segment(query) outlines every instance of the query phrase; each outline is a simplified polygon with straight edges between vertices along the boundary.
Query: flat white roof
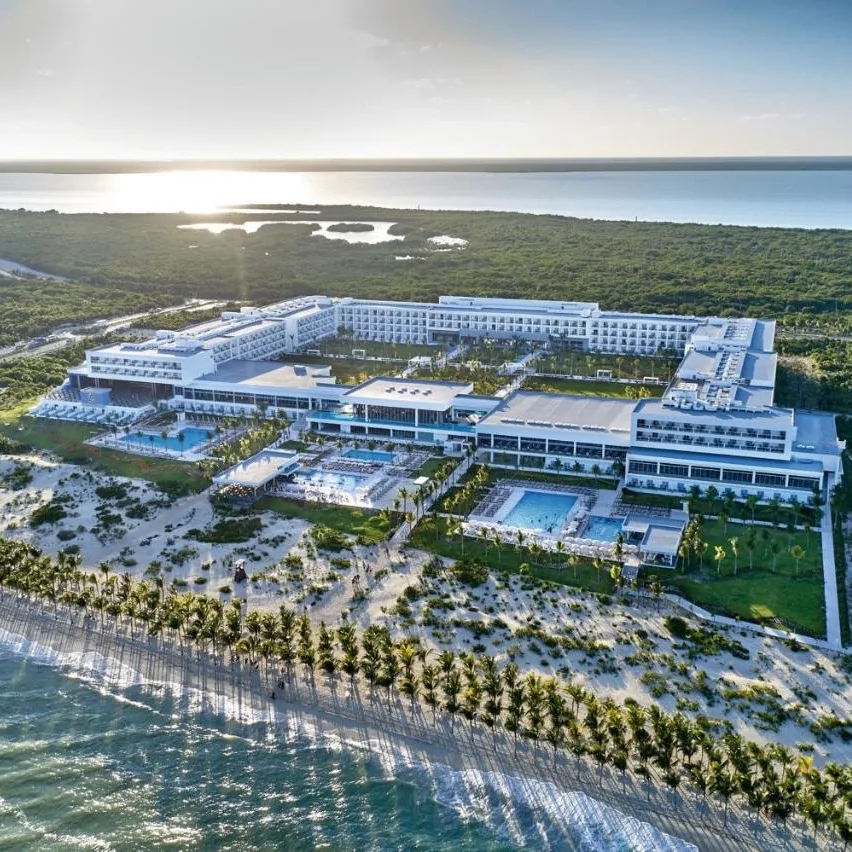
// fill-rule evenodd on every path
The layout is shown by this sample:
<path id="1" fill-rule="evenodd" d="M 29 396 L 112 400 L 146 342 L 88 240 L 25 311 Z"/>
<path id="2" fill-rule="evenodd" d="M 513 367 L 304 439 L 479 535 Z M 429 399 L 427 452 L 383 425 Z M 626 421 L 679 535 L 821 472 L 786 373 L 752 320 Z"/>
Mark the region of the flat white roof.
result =
<path id="1" fill-rule="evenodd" d="M 224 384 L 237 386 L 244 385 L 268 387 L 275 390 L 291 389 L 311 389 L 321 385 L 335 385 L 336 381 L 333 377 L 317 375 L 318 371 L 323 369 L 322 365 L 301 365 L 271 361 L 234 359 L 218 365 L 216 372 L 201 376 L 189 383 L 193 387 L 201 387 L 208 385 L 219 387 Z"/>
<path id="2" fill-rule="evenodd" d="M 213 477 L 214 482 L 221 485 L 242 485 L 255 488 L 264 485 L 278 475 L 284 472 L 293 472 L 287 468 L 292 468 L 294 464 L 298 467 L 298 453 L 292 450 L 272 449 L 265 449 L 246 460 L 242 461 Z"/>
<path id="3" fill-rule="evenodd" d="M 545 429 L 551 434 L 553 427 L 584 429 L 592 431 L 605 431 L 629 434 L 631 425 L 631 416 L 636 405 L 636 401 L 522 391 L 517 391 L 505 399 L 503 403 L 481 420 L 479 425 L 485 428 L 511 425 Z"/>
<path id="4" fill-rule="evenodd" d="M 473 387 L 471 383 L 437 381 L 378 377 L 367 381 L 344 394 L 342 401 L 350 403 L 385 405 L 391 406 L 436 408 L 445 409 L 453 405 L 458 396 L 471 394 Z"/>

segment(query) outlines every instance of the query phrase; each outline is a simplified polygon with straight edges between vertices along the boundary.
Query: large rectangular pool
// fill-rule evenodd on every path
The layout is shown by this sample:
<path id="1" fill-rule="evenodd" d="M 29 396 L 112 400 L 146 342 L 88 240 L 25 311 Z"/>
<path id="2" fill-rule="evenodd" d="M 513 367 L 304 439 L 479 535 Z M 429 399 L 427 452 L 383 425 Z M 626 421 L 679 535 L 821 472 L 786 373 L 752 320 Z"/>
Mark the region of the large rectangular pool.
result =
<path id="1" fill-rule="evenodd" d="M 558 533 L 561 529 L 566 517 L 577 502 L 578 496 L 560 493 L 526 490 L 519 501 L 502 521 L 504 525 L 526 529 L 536 529 L 551 533 Z"/>
<path id="2" fill-rule="evenodd" d="M 361 487 L 369 477 L 365 475 L 330 471 L 308 468 L 299 471 L 294 478 L 294 482 L 334 488 L 346 491 L 353 491 Z"/>
<path id="3" fill-rule="evenodd" d="M 395 457 L 392 453 L 384 451 L 374 450 L 351 449 L 343 453 L 344 457 L 357 460 L 387 463 L 392 463 Z"/>
<path id="4" fill-rule="evenodd" d="M 173 452 L 188 452 L 211 439 L 211 433 L 206 430 L 188 426 L 176 435 L 169 435 L 163 438 L 161 434 L 144 431 L 140 434 L 135 431 L 123 436 L 119 439 L 131 448 L 135 446 L 144 449 L 167 450 Z"/>

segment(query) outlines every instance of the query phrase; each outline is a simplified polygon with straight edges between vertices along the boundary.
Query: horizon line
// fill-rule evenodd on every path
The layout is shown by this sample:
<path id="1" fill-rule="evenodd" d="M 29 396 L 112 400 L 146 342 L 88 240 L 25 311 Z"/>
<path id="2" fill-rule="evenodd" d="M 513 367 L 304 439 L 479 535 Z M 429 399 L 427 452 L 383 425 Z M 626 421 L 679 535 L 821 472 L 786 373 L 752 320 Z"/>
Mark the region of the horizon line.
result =
<path id="1" fill-rule="evenodd" d="M 486 157 L 360 158 L 106 158 L 0 159 L 0 172 L 13 173 L 95 174 L 190 170 L 241 171 L 412 171 L 555 172 L 586 171 L 675 171 L 747 170 L 758 171 L 785 170 L 852 170 L 852 154 L 838 155 L 714 155 L 668 157 L 545 157 L 490 158 Z"/>

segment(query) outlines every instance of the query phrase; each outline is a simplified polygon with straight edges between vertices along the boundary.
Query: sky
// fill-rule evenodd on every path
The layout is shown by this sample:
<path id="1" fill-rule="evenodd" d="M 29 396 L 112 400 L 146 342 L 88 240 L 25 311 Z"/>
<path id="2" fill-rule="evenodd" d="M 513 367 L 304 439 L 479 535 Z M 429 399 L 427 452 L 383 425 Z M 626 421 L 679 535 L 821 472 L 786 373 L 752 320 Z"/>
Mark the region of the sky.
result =
<path id="1" fill-rule="evenodd" d="M 0 159 L 177 158 L 610 157 L 852 155 L 852 0 L 461 0 L 17 0 L 0 0 Z"/>

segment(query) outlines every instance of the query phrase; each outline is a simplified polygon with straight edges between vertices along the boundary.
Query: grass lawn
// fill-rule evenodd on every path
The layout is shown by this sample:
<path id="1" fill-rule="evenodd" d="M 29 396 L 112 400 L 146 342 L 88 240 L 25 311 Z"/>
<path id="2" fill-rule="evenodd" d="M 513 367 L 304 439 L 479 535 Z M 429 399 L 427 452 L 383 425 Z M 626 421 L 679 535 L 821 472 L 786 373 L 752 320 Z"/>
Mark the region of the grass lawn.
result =
<path id="1" fill-rule="evenodd" d="M 414 371 L 412 375 L 417 378 L 428 380 L 434 380 L 469 383 L 473 383 L 473 394 L 478 395 L 491 396 L 510 382 L 509 377 L 499 375 L 485 367 L 476 370 L 472 370 L 460 365 L 452 365 L 439 369 L 422 368 Z"/>
<path id="2" fill-rule="evenodd" d="M 89 464 L 111 475 L 139 478 L 152 482 L 167 491 L 196 492 L 203 490 L 209 483 L 195 464 L 150 457 L 90 446 L 84 441 L 104 430 L 90 424 L 39 419 L 26 417 L 10 421 L 4 415 L 0 420 L 0 432 L 10 438 L 32 446 L 37 449 L 49 450 L 58 454 L 64 461 L 76 464 Z"/>
<path id="3" fill-rule="evenodd" d="M 535 363 L 537 371 L 544 373 L 555 373 L 595 377 L 598 369 L 611 370 L 614 378 L 628 378 L 636 380 L 654 376 L 666 382 L 670 380 L 681 357 L 621 355 L 600 353 L 565 352 L 540 357 Z"/>
<path id="4" fill-rule="evenodd" d="M 712 611 L 772 625 L 793 627 L 814 636 L 825 636 L 825 613 L 820 538 L 818 533 L 797 532 L 791 538 L 786 531 L 759 527 L 757 541 L 753 554 L 753 568 L 749 569 L 749 555 L 745 545 L 747 526 L 743 524 L 729 524 L 726 533 L 720 521 L 707 521 L 703 526 L 702 537 L 709 545 L 702 570 L 695 556 L 685 574 L 669 574 L 657 572 L 663 584 L 697 604 Z M 721 566 L 721 573 L 717 576 L 713 553 L 717 545 L 723 547 L 727 555 Z M 739 567 L 735 577 L 732 550 L 729 539 L 735 536 L 739 541 Z M 806 551 L 800 562 L 797 577 L 795 561 L 789 551 L 796 543 Z M 768 543 L 774 540 L 779 542 L 781 549 L 774 566 Z M 768 530 L 770 540 L 765 542 L 762 537 L 762 529 Z"/>
<path id="5" fill-rule="evenodd" d="M 650 397 L 661 397 L 665 389 L 665 385 L 629 385 L 602 380 L 598 381 L 577 379 L 553 378 L 542 376 L 532 376 L 525 379 L 522 385 L 522 390 L 552 393 L 560 393 L 595 397 L 628 398 L 628 388 L 635 394 L 641 388 L 646 388 Z"/>
<path id="6" fill-rule="evenodd" d="M 612 584 L 609 574 L 609 565 L 605 563 L 598 580 L 598 573 L 586 559 L 577 563 L 577 579 L 574 578 L 574 566 L 569 566 L 567 560 L 561 568 L 551 560 L 550 555 L 538 556 L 539 562 L 534 562 L 529 550 L 524 547 L 519 550 L 511 541 L 505 540 L 499 552 L 491 542 L 485 542 L 472 538 L 465 538 L 463 544 L 458 536 L 451 538 L 447 535 L 447 519 L 426 517 L 420 520 L 409 539 L 409 543 L 414 547 L 457 560 L 466 557 L 479 561 L 498 572 L 519 573 L 521 564 L 529 565 L 529 575 L 540 580 L 608 594 L 612 592 Z"/>
<path id="7" fill-rule="evenodd" d="M 444 350 L 438 345 L 351 340 L 331 338 L 319 341 L 312 348 L 316 348 L 325 354 L 341 355 L 351 357 L 353 349 L 360 349 L 365 351 L 368 357 L 391 358 L 406 362 L 416 356 L 436 357 Z"/>
<path id="8" fill-rule="evenodd" d="M 426 460 L 422 466 L 417 471 L 415 475 L 417 477 L 425 476 L 430 478 L 445 465 L 449 461 L 458 464 L 459 460 L 454 458 L 440 457 L 433 457 Z"/>
<path id="9" fill-rule="evenodd" d="M 357 537 L 363 544 L 374 544 L 386 540 L 398 526 L 402 519 L 399 513 L 385 514 L 377 511 L 306 501 L 299 501 L 276 497 L 264 497 L 256 504 L 256 508 L 273 511 L 286 517 L 300 518 L 314 524 L 321 524 Z"/>

